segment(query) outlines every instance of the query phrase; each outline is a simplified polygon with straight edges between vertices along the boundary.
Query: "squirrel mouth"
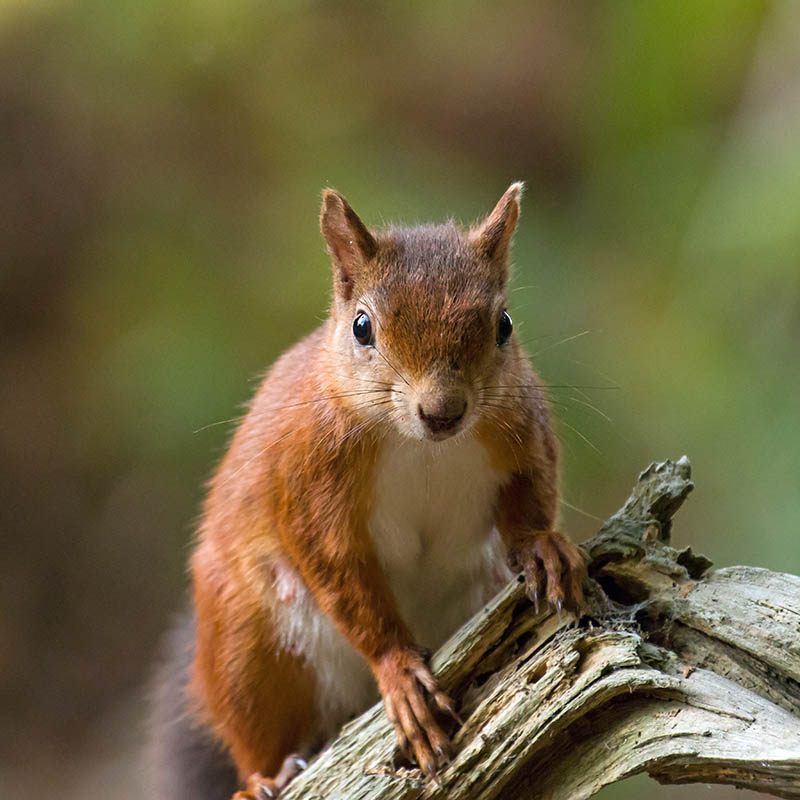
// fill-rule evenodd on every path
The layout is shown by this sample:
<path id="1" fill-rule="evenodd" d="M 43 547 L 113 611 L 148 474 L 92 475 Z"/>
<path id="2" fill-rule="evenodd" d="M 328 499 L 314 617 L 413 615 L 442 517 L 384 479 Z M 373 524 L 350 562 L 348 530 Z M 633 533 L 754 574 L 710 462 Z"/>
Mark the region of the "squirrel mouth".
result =
<path id="1" fill-rule="evenodd" d="M 466 405 L 459 414 L 452 416 L 439 416 L 426 414 L 420 406 L 418 409 L 418 414 L 424 425 L 427 438 L 437 441 L 444 440 L 455 434 L 460 428 L 466 412 Z"/>

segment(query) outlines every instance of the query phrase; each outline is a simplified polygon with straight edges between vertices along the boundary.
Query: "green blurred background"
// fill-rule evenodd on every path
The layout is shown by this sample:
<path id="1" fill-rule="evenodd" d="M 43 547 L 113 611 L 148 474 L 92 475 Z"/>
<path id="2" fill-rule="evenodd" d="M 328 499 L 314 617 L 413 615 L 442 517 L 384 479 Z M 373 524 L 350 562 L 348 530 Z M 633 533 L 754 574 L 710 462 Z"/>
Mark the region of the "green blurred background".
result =
<path id="1" fill-rule="evenodd" d="M 234 418 L 273 358 L 326 315 L 329 271 L 316 221 L 321 187 L 340 188 L 369 224 L 455 217 L 468 221 L 488 211 L 511 180 L 527 180 L 510 310 L 548 382 L 579 387 L 555 393 L 565 451 L 564 526 L 582 539 L 624 500 L 638 470 L 654 459 L 690 455 L 698 488 L 678 519 L 675 536 L 723 564 L 744 563 L 800 573 L 800 407 L 800 3 L 747 0 L 416 2 L 348 2 L 8 0 L 0 4 L 0 547 L 0 794 L 9 797 L 56 791 L 65 798 L 138 797 L 143 689 L 159 636 L 182 601 L 185 559 L 205 480 L 225 445 Z M 642 779 L 606 790 L 606 798 L 638 795 L 728 797 L 732 789 L 660 789 Z"/>

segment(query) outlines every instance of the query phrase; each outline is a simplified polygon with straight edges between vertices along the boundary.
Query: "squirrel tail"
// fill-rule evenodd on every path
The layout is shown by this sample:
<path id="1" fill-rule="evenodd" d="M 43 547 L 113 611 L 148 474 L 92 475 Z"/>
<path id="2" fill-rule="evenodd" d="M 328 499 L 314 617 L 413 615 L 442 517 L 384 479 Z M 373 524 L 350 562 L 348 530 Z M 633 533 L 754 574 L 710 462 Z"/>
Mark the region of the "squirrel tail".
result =
<path id="1" fill-rule="evenodd" d="M 193 613 L 187 610 L 179 618 L 165 639 L 164 653 L 156 673 L 151 699 L 148 748 L 146 756 L 147 766 L 147 778 L 151 788 L 150 796 L 165 800 L 229 800 L 238 787 L 238 777 L 232 759 L 213 735 L 210 729 L 194 718 L 189 707 L 186 693 L 195 647 L 195 622 Z"/>

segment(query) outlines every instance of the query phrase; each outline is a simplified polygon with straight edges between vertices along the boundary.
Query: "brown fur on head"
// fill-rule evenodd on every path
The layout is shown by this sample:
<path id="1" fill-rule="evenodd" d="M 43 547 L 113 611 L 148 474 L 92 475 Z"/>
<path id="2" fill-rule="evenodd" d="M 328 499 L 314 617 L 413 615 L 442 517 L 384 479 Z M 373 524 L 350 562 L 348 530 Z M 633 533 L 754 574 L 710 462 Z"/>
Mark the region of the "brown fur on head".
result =
<path id="1" fill-rule="evenodd" d="M 498 327 L 505 309 L 508 272 L 507 257 L 520 210 L 521 182 L 511 185 L 488 217 L 468 231 L 452 222 L 408 228 L 394 227 L 372 234 L 341 195 L 330 189 L 322 193 L 321 228 L 333 266 L 334 303 L 328 347 L 337 354 L 338 377 L 351 376 L 357 389 L 375 391 L 374 403 L 357 402 L 362 416 L 384 419 L 408 437 L 441 440 L 470 428 L 479 416 L 481 390 L 489 384 L 509 383 L 498 380 L 515 362 L 517 347 L 513 339 L 498 343 Z M 369 340 L 357 341 L 352 324 L 363 313 L 361 331 L 371 329 Z"/>

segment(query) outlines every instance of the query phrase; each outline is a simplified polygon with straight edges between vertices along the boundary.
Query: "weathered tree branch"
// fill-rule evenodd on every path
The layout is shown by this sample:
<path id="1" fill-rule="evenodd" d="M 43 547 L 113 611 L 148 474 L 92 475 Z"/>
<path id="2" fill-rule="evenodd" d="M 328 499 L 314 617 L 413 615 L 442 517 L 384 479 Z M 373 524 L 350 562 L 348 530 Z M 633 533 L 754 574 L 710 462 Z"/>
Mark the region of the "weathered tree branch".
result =
<path id="1" fill-rule="evenodd" d="M 672 517 L 693 487 L 688 459 L 652 465 L 644 471 L 625 506 L 586 544 L 594 584 L 587 614 L 579 622 L 547 613 L 536 614 L 520 582 L 514 582 L 447 642 L 432 661 L 443 686 L 458 700 L 465 724 L 455 737 L 455 758 L 436 786 L 415 770 L 391 767 L 395 738 L 379 705 L 354 720 L 282 796 L 286 800 L 409 798 L 587 798 L 608 784 L 644 771 L 663 783 L 707 782 L 726 783 L 787 797 L 800 797 L 800 578 L 756 568 L 735 567 L 707 573 L 711 562 L 687 549 L 679 552 L 668 545 Z"/>

